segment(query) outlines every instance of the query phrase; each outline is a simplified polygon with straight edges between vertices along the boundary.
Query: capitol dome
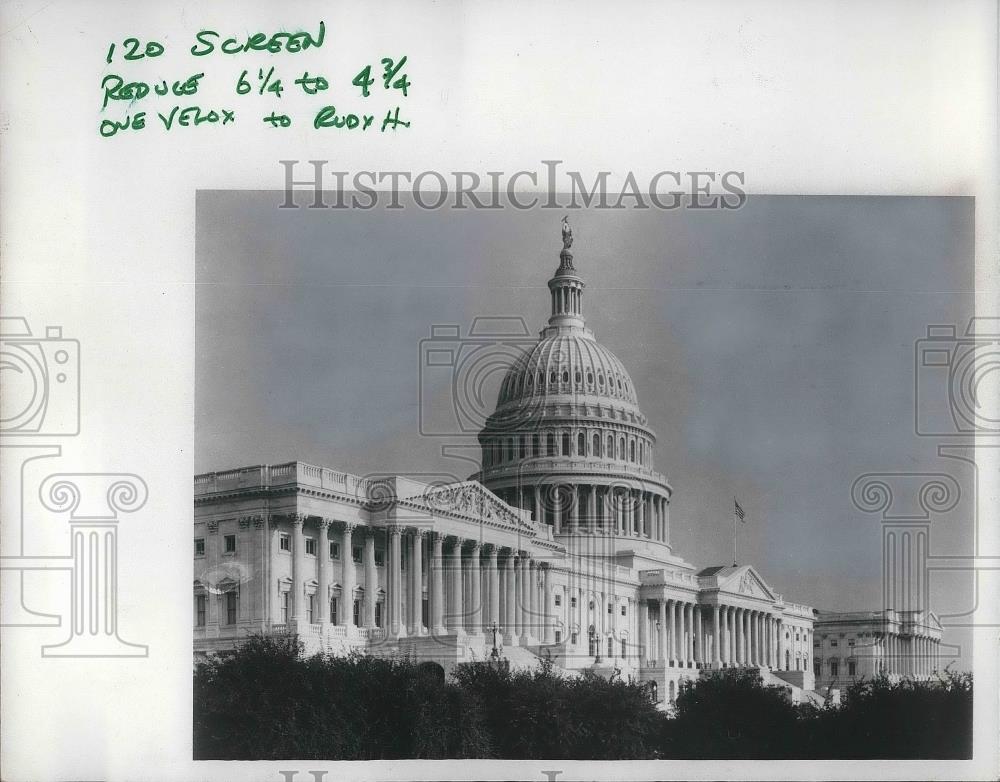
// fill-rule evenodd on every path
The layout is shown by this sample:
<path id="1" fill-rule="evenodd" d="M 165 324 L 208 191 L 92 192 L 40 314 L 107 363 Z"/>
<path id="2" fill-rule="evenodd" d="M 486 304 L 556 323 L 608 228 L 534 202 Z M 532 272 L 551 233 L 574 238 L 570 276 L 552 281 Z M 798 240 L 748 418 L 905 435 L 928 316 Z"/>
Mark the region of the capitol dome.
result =
<path id="1" fill-rule="evenodd" d="M 532 511 L 537 521 L 550 525 L 556 535 L 594 534 L 643 538 L 669 546 L 668 504 L 671 491 L 664 477 L 653 469 L 655 437 L 639 407 L 637 392 L 627 369 L 611 350 L 599 343 L 584 321 L 582 303 L 585 284 L 573 265 L 572 232 L 564 219 L 560 264 L 550 281 L 551 315 L 536 344 L 529 346 L 507 371 L 499 390 L 496 408 L 478 437 L 482 448 L 482 470 L 475 477 L 509 504 Z"/>

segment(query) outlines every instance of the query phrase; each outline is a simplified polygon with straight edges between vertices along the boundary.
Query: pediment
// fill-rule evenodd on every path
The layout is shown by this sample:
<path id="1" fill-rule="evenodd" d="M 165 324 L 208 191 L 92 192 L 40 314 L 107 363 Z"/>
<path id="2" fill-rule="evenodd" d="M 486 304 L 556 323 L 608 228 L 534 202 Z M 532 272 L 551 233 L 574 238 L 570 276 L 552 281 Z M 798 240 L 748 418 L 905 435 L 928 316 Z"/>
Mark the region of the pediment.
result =
<path id="1" fill-rule="evenodd" d="M 725 579 L 720 580 L 719 590 L 737 594 L 741 596 L 763 600 L 776 601 L 776 595 L 752 567 L 748 566 L 732 573 Z"/>
<path id="2" fill-rule="evenodd" d="M 523 520 L 520 515 L 498 497 L 476 481 L 467 481 L 461 483 L 451 484 L 430 489 L 421 498 L 426 506 L 432 511 L 456 514 L 471 517 L 481 521 L 497 523 L 516 528 L 530 529 L 530 525 Z"/>

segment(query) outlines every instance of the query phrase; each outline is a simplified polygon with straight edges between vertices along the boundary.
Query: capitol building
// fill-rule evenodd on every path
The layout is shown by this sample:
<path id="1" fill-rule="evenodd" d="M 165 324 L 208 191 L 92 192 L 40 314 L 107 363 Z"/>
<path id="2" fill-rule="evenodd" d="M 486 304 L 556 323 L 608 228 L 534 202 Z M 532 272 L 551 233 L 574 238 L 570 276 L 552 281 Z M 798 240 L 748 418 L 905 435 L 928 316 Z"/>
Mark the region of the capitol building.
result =
<path id="1" fill-rule="evenodd" d="M 571 231 L 564 225 L 559 265 L 549 282 L 551 313 L 538 339 L 507 368 L 494 409 L 479 434 L 481 470 L 462 483 L 428 485 L 403 476 L 373 479 L 301 462 L 243 467 L 194 476 L 194 648 L 196 656 L 224 652 L 250 633 L 295 633 L 309 652 L 347 653 L 356 650 L 436 661 L 447 671 L 464 662 L 499 656 L 514 666 L 534 666 L 543 658 L 567 675 L 585 669 L 650 683 L 660 702 L 672 703 L 682 682 L 709 670 L 748 665 L 758 669 L 766 682 L 786 687 L 795 699 L 815 698 L 816 674 L 827 680 L 829 671 L 813 665 L 817 611 L 786 598 L 751 565 L 714 564 L 700 567 L 686 561 L 671 542 L 672 485 L 656 467 L 656 437 L 639 405 L 639 393 L 622 362 L 596 338 L 584 319 L 585 282 L 574 266 Z"/>

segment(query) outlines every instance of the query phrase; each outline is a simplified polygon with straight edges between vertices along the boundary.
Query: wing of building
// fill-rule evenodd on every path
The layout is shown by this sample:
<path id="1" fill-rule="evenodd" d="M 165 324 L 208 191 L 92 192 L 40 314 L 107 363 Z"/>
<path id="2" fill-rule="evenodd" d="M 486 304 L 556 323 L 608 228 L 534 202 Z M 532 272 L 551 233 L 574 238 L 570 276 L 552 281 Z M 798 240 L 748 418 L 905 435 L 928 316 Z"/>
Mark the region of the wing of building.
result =
<path id="1" fill-rule="evenodd" d="M 586 326 L 583 313 L 584 285 L 565 240 L 558 268 L 550 281 L 551 315 L 539 338 L 512 363 L 500 388 L 496 409 L 479 435 L 483 469 L 464 483 L 428 486 L 402 477 L 374 480 L 299 462 L 238 468 L 195 476 L 194 643 L 196 655 L 224 651 L 249 633 L 296 633 L 309 651 L 409 654 L 436 660 L 446 668 L 465 661 L 487 659 L 496 647 L 512 665 L 532 665 L 544 657 L 568 672 L 589 668 L 654 683 L 660 700 L 672 701 L 681 681 L 708 669 L 754 665 L 768 681 L 788 686 L 797 698 L 814 689 L 812 608 L 788 601 L 750 565 L 695 567 L 673 549 L 670 531 L 671 485 L 655 466 L 656 438 L 640 408 L 636 388 L 621 361 Z"/>

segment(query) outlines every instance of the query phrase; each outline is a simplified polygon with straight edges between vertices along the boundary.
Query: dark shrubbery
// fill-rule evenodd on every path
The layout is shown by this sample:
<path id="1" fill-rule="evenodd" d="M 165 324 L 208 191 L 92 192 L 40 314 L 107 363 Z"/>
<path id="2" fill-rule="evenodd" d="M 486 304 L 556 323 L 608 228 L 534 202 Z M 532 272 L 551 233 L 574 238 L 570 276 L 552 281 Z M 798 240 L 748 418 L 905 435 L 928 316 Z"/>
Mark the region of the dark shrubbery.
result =
<path id="1" fill-rule="evenodd" d="M 719 671 L 682 686 L 672 718 L 654 708 L 644 686 L 585 674 L 582 678 L 562 678 L 547 664 L 534 671 L 509 671 L 481 663 L 460 666 L 451 680 L 443 682 L 437 666 L 363 656 L 301 658 L 299 645 L 293 639 L 253 637 L 232 654 L 197 665 L 194 680 L 194 746 L 196 759 L 303 759 L 500 758 L 595 759 L 692 758 L 962 758 L 971 756 L 972 676 L 949 673 L 936 682 L 862 681 L 846 690 L 840 707 L 793 706 L 782 688 L 764 686 L 758 673 L 740 670 Z"/>

